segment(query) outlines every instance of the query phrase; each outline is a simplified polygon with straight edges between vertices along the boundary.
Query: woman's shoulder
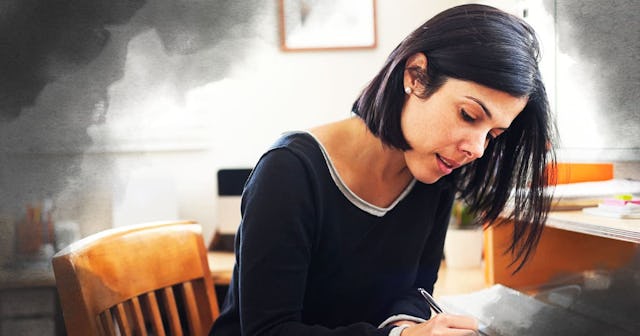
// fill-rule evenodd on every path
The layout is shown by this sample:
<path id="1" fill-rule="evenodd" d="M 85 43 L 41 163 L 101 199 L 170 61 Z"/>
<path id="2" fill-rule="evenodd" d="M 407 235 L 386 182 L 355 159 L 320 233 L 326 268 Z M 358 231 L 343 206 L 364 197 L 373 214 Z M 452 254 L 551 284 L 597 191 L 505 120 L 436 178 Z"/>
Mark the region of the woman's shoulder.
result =
<path id="1" fill-rule="evenodd" d="M 302 164 L 307 169 L 324 165 L 324 159 L 320 145 L 314 137 L 309 132 L 303 131 L 290 131 L 280 135 L 280 137 L 263 153 L 258 162 L 258 166 L 266 164 L 275 164 L 279 166 L 285 165 L 291 168 Z"/>
<path id="2" fill-rule="evenodd" d="M 282 149 L 291 151 L 295 154 L 304 156 L 308 156 L 320 151 L 320 146 L 318 142 L 311 133 L 304 131 L 290 131 L 282 134 L 271 146 L 266 153 L 276 150 Z"/>

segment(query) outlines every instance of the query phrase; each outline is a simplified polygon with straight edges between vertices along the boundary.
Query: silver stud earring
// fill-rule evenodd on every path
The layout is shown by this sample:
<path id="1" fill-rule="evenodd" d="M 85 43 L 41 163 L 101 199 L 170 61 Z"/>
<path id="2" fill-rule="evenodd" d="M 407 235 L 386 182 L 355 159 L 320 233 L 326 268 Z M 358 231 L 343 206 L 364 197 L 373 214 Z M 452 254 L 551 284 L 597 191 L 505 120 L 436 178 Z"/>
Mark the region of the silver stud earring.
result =
<path id="1" fill-rule="evenodd" d="M 411 94 L 412 90 L 411 88 L 407 86 L 407 87 L 404 88 L 405 93 L 407 94 Z"/>

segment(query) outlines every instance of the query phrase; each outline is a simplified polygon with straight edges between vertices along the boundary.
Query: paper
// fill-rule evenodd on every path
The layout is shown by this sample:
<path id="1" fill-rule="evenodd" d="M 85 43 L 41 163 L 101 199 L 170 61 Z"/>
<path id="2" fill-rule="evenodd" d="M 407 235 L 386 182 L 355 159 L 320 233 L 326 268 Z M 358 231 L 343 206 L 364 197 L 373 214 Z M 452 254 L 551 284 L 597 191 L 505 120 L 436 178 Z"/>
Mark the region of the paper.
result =
<path id="1" fill-rule="evenodd" d="M 628 219 L 640 219 L 640 213 L 635 212 L 631 212 L 627 213 L 619 211 L 614 211 L 607 209 L 603 208 L 599 206 L 597 207 L 591 207 L 583 208 L 582 211 L 589 214 L 594 215 L 607 217 L 611 218 Z"/>
<path id="2" fill-rule="evenodd" d="M 479 320 L 481 325 L 485 326 L 481 331 L 485 334 L 491 336 L 564 336 L 602 335 L 613 336 L 631 336 L 634 335 L 614 325 L 604 323 L 538 300 L 510 288 L 500 285 L 495 285 L 489 288 L 468 294 L 449 296 L 443 296 L 440 300 L 441 305 L 446 312 L 473 316 Z"/>
<path id="3" fill-rule="evenodd" d="M 558 184 L 553 190 L 554 198 L 563 199 L 588 198 L 603 198 L 620 194 L 640 194 L 640 181 L 625 179 L 613 179 L 611 180 L 562 184 Z"/>
<path id="4" fill-rule="evenodd" d="M 621 194 L 640 194 L 640 181 L 625 179 L 610 179 L 612 180 L 562 184 L 561 183 L 548 191 L 553 194 L 553 201 L 552 205 L 554 210 L 572 210 L 595 206 L 601 202 L 606 198 Z"/>

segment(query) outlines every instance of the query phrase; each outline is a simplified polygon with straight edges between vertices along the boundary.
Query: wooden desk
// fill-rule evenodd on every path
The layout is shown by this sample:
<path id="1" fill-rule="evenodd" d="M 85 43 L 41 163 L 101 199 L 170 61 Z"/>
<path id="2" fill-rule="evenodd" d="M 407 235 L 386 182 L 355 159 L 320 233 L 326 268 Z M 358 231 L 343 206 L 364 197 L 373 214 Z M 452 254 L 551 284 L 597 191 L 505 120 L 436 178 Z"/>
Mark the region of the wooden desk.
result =
<path id="1" fill-rule="evenodd" d="M 235 257 L 234 253 L 230 252 L 208 252 L 208 260 L 214 285 L 229 285 L 232 276 L 233 270 L 235 263 Z"/>
<path id="2" fill-rule="evenodd" d="M 484 248 L 486 281 L 489 285 L 499 283 L 520 290 L 527 290 L 550 282 L 559 277 L 596 269 L 612 270 L 628 265 L 640 249 L 640 220 L 616 219 L 585 214 L 581 211 L 559 211 L 549 213 L 548 220 L 535 253 L 521 271 L 516 274 L 511 274 L 513 269 L 508 266 L 511 261 L 511 256 L 503 253 L 510 242 L 513 225 L 503 225 L 485 230 L 485 243 Z"/>
<path id="3" fill-rule="evenodd" d="M 575 232 L 617 240 L 640 244 L 640 219 L 623 219 L 611 218 L 587 214 L 581 211 L 556 211 L 550 213 L 548 217 L 547 226 L 569 231 Z"/>

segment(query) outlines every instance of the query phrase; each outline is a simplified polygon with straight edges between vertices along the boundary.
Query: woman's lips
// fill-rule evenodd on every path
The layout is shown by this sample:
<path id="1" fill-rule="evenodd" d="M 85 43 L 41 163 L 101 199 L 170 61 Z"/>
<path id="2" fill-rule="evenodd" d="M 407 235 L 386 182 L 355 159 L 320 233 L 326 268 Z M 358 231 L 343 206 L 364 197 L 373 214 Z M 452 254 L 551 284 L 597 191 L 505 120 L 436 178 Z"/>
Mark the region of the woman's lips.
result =
<path id="1" fill-rule="evenodd" d="M 438 154 L 436 154 L 438 166 L 441 171 L 444 175 L 450 174 L 453 170 L 461 165 L 456 162 L 445 158 L 444 158 Z"/>

